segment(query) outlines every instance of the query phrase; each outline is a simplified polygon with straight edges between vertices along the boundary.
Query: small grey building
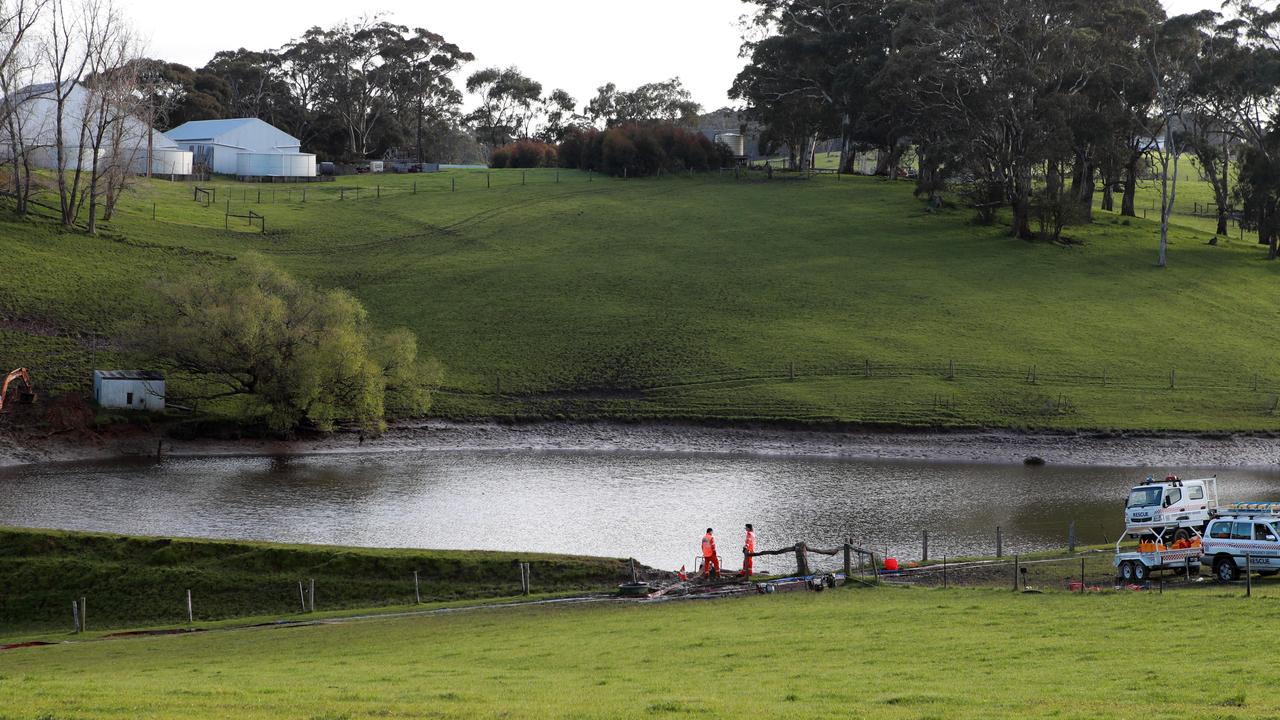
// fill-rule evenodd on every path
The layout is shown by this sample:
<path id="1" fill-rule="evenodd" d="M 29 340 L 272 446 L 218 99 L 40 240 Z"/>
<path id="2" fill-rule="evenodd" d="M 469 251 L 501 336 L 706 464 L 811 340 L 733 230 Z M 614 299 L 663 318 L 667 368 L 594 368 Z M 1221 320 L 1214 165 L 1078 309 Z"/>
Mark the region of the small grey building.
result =
<path id="1" fill-rule="evenodd" d="M 163 374 L 155 371 L 137 370 L 94 370 L 93 379 L 94 398 L 99 407 L 157 411 L 163 410 L 165 406 L 165 382 Z"/>

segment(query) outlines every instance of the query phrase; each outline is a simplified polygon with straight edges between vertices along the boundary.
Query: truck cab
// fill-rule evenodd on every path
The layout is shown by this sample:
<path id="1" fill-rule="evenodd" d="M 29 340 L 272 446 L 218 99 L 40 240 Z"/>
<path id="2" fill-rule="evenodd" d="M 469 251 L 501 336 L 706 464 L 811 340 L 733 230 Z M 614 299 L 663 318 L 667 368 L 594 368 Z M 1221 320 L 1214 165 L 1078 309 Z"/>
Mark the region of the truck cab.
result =
<path id="1" fill-rule="evenodd" d="M 1216 579 L 1224 583 L 1238 579 L 1242 570 L 1250 569 L 1263 575 L 1273 575 L 1280 572 L 1280 503 L 1235 503 L 1225 509 L 1209 523 L 1203 542 L 1202 565 L 1211 567 Z"/>
<path id="2" fill-rule="evenodd" d="M 1149 476 L 1142 484 L 1131 489 L 1125 508 L 1126 526 L 1140 528 L 1140 532 L 1130 533 L 1131 538 L 1146 535 L 1159 535 L 1163 531 L 1170 531 L 1175 540 L 1191 538 L 1195 531 L 1202 531 L 1218 505 L 1217 498 L 1216 478 L 1182 480 L 1176 476 L 1170 475 L 1160 482 Z"/>

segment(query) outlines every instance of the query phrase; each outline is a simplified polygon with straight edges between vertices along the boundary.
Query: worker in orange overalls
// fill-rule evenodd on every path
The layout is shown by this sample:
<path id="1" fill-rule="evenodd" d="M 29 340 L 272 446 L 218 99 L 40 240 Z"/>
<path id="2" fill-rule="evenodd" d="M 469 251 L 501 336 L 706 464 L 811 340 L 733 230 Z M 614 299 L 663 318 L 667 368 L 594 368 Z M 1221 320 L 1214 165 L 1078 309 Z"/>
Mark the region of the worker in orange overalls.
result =
<path id="1" fill-rule="evenodd" d="M 701 544 L 703 559 L 703 563 L 702 576 L 713 576 L 717 578 L 720 576 L 720 570 L 712 528 L 707 528 L 706 533 L 702 539 Z"/>
<path id="2" fill-rule="evenodd" d="M 740 575 L 749 578 L 753 572 L 753 558 L 749 553 L 755 552 L 756 540 L 752 524 L 748 523 L 745 525 L 746 535 L 744 546 L 744 553 L 743 566 Z"/>

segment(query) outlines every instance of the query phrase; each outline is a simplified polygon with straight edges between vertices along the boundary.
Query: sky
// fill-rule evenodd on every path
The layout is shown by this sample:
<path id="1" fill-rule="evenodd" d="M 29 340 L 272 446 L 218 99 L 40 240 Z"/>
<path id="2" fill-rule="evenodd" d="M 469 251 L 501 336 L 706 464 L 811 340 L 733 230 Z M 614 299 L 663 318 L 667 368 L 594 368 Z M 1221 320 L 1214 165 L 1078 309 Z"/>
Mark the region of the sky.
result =
<path id="1" fill-rule="evenodd" d="M 732 104 L 726 92 L 745 61 L 738 56 L 741 40 L 740 20 L 752 7 L 741 0 L 476 0 L 462 2 L 435 0 L 370 0 L 366 3 L 334 0 L 285 1 L 219 0 L 213 3 L 175 3 L 170 0 L 115 0 L 147 41 L 149 56 L 200 68 L 219 50 L 241 48 L 260 50 L 280 47 L 313 25 L 330 26 L 366 14 L 381 13 L 387 20 L 411 27 L 425 27 L 477 56 L 475 62 L 464 68 L 458 82 L 481 67 L 517 65 L 523 73 L 542 83 L 545 91 L 563 87 L 583 106 L 599 86 L 611 81 L 624 89 L 677 76 L 706 111 Z M 1164 0 L 1170 15 L 1218 5 L 1215 0 Z"/>

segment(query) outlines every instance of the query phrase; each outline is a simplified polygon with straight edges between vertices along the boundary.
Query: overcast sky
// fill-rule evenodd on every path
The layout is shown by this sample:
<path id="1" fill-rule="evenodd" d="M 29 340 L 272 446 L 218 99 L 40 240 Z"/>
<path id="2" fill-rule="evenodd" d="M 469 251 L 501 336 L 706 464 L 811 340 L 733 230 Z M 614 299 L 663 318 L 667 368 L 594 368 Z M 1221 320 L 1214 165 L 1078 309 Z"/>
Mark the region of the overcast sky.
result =
<path id="1" fill-rule="evenodd" d="M 477 56 L 475 62 L 463 70 L 462 77 L 480 67 L 515 65 L 549 90 L 558 86 L 569 91 L 582 106 L 599 85 L 612 81 L 624 89 L 678 75 L 704 109 L 715 109 L 731 103 L 725 94 L 744 61 L 737 56 L 741 42 L 740 19 L 750 6 L 740 0 L 512 0 L 480 0 L 445 2 L 438 0 L 373 0 L 367 3 L 333 0 L 310 0 L 306 3 L 254 0 L 219 0 L 209 3 L 162 0 L 115 0 L 147 39 L 149 56 L 194 67 L 203 66 L 217 50 L 243 48 L 254 50 L 278 48 L 313 25 L 328 26 L 369 13 L 382 12 L 388 20 L 411 27 L 426 27 Z M 1170 14 L 1195 11 L 1218 0 L 1164 0 Z"/>

